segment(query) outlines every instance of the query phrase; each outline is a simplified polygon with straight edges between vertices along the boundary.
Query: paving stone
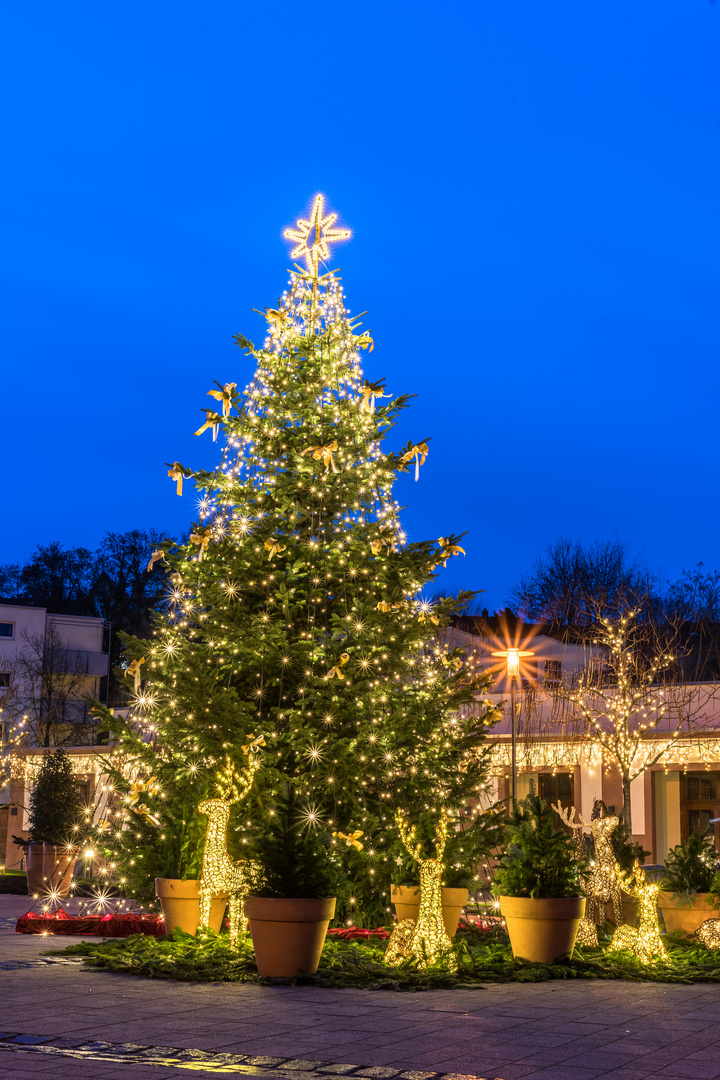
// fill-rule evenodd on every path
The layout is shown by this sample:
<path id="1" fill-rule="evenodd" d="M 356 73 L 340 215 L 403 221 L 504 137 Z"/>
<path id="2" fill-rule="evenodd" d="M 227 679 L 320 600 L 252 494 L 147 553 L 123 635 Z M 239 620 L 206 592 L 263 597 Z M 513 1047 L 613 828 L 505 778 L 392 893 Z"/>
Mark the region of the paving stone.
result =
<path id="1" fill-rule="evenodd" d="M 385 1066 L 375 1066 L 373 1067 L 357 1069 L 354 1074 L 355 1076 L 372 1078 L 372 1080 L 387 1080 L 398 1075 L 399 1070 L 390 1068 Z"/>
<path id="2" fill-rule="evenodd" d="M 359 1067 L 358 1065 L 338 1064 L 330 1064 L 320 1068 L 318 1071 L 323 1074 L 340 1075 L 348 1075 L 354 1072 Z"/>
<path id="3" fill-rule="evenodd" d="M 315 1061 L 300 1059 L 293 1059 L 285 1061 L 284 1069 L 295 1071 L 316 1071 L 326 1063 L 319 1061 Z"/>
<path id="4" fill-rule="evenodd" d="M 404 1070 L 398 1074 L 401 1080 L 436 1080 L 441 1074 L 433 1072 L 426 1072 L 415 1070 Z"/>

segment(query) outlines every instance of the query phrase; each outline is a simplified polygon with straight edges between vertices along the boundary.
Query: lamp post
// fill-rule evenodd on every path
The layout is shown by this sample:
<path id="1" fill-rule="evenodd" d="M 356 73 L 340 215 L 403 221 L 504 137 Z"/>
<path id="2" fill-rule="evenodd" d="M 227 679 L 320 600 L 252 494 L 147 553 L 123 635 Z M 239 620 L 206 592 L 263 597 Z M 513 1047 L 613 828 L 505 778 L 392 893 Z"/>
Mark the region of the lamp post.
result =
<path id="1" fill-rule="evenodd" d="M 511 798 L 514 802 L 516 798 L 517 766 L 516 700 L 516 681 L 520 675 L 520 659 L 526 657 L 534 655 L 533 651 L 523 650 L 516 648 L 506 648 L 508 649 L 493 652 L 492 656 L 506 658 L 507 676 L 510 682 L 511 714 Z"/>

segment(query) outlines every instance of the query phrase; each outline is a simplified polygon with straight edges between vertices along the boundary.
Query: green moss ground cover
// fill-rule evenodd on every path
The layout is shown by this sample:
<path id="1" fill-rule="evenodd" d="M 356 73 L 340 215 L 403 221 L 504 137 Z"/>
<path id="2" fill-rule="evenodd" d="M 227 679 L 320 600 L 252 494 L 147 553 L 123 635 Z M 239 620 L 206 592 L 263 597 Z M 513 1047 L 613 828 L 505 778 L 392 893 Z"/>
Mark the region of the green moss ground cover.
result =
<path id="1" fill-rule="evenodd" d="M 604 948 L 576 948 L 571 962 L 551 965 L 534 964 L 513 959 L 506 935 L 501 931 L 484 932 L 470 931 L 458 933 L 453 946 L 459 968 L 453 973 L 438 964 L 420 970 L 411 963 L 391 968 L 382 963 L 386 943 L 326 941 L 317 975 L 300 978 L 295 982 L 324 987 L 407 990 L 422 990 L 459 987 L 467 989 L 500 982 L 538 982 L 556 979 L 610 979 L 680 983 L 720 982 L 720 951 L 713 951 L 681 935 L 669 935 L 666 940 L 667 960 L 644 965 L 628 952 L 607 952 Z M 103 942 L 80 942 L 52 954 L 81 956 L 92 967 L 125 974 L 198 982 L 261 982 L 255 969 L 254 954 L 249 940 L 236 951 L 229 948 L 227 935 L 209 932 L 201 939 L 177 931 L 171 936 L 159 939 L 141 935 Z"/>

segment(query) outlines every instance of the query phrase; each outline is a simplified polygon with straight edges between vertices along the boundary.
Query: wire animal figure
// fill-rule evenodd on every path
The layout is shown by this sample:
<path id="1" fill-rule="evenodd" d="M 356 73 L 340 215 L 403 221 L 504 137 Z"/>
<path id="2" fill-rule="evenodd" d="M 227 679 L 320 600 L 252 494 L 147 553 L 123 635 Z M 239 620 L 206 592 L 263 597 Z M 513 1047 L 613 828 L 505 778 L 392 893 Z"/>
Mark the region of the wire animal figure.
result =
<path id="1" fill-rule="evenodd" d="M 695 933 L 694 937 L 709 949 L 720 949 L 720 919 L 715 918 L 706 920 L 702 923 Z"/>
<path id="2" fill-rule="evenodd" d="M 443 815 L 435 831 L 435 858 L 422 858 L 422 845 L 416 842 L 416 826 L 409 827 L 403 813 L 399 809 L 394 816 L 402 842 L 412 858 L 418 862 L 420 870 L 420 902 L 417 921 L 412 919 L 401 920 L 395 927 L 389 940 L 384 959 L 386 964 L 396 964 L 411 956 L 421 968 L 435 962 L 443 952 L 451 955 L 452 943 L 445 928 L 442 911 L 442 888 L 443 856 L 447 838 L 447 821 Z M 455 968 L 454 959 L 447 959 L 448 967 Z"/>
<path id="3" fill-rule="evenodd" d="M 232 861 L 227 851 L 227 831 L 232 805 L 246 797 L 252 785 L 255 773 L 260 765 L 260 759 L 252 754 L 253 743 L 243 750 L 249 755 L 247 763 L 239 774 L 228 756 L 225 769 L 219 774 L 216 784 L 220 797 L 203 800 L 198 807 L 199 812 L 207 815 L 209 819 L 206 834 L 200 883 L 200 927 L 208 927 L 212 898 L 228 894 L 230 944 L 236 947 L 240 933 L 245 933 L 248 924 L 243 911 L 245 898 L 261 877 L 261 865 L 251 860 Z"/>
<path id="4" fill-rule="evenodd" d="M 659 885 L 655 883 L 646 883 L 644 871 L 636 858 L 631 875 L 620 874 L 619 881 L 623 891 L 638 899 L 639 909 L 639 924 L 637 928 L 624 925 L 616 929 L 610 947 L 614 949 L 626 949 L 634 953 L 642 961 L 647 963 L 659 958 L 663 959 L 667 956 L 660 933 L 657 909 L 657 900 Z M 634 880 L 634 887 L 629 883 Z"/>
<path id="5" fill-rule="evenodd" d="M 599 944 L 597 930 L 597 922 L 604 922 L 607 901 L 612 901 L 616 926 L 620 926 L 623 921 L 621 889 L 618 878 L 620 868 L 615 859 L 610 838 L 620 821 L 617 816 L 593 817 L 589 824 L 578 813 L 579 825 L 571 820 L 576 811 L 562 808 L 559 802 L 552 806 L 566 825 L 574 831 L 590 828 L 594 849 L 594 861 L 586 888 L 587 901 L 585 917 L 581 920 L 576 941 L 580 944 L 595 946 Z"/>

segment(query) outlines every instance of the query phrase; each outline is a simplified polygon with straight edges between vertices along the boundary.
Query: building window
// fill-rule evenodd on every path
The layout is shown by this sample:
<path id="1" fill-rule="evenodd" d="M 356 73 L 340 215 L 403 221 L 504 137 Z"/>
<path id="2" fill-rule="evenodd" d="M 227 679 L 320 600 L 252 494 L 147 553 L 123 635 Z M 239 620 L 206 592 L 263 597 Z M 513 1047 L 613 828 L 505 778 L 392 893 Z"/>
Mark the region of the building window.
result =
<path id="1" fill-rule="evenodd" d="M 682 840 L 687 839 L 691 832 L 698 831 L 703 832 L 709 827 L 714 828 L 716 846 L 720 838 L 719 822 L 711 826 L 711 820 L 720 817 L 720 772 L 689 772 L 682 775 L 681 816 Z"/>
<path id="2" fill-rule="evenodd" d="M 562 679 L 562 662 L 558 660 L 545 660 L 544 665 L 544 684 L 547 689 L 559 689 Z"/>
<path id="3" fill-rule="evenodd" d="M 11 684 L 11 674 L 8 672 L 4 672 L 0 671 L 0 689 L 8 689 Z"/>
<path id="4" fill-rule="evenodd" d="M 559 802 L 563 809 L 571 809 L 574 804 L 574 777 L 572 773 L 565 773 L 547 774 L 541 773 L 538 777 L 538 795 L 550 805 L 555 805 Z M 556 814 L 556 824 L 570 831 L 564 826 Z"/>
<path id="5" fill-rule="evenodd" d="M 10 622 L 0 622 L 0 638 L 10 639 L 14 638 L 14 628 L 15 624 Z"/>

